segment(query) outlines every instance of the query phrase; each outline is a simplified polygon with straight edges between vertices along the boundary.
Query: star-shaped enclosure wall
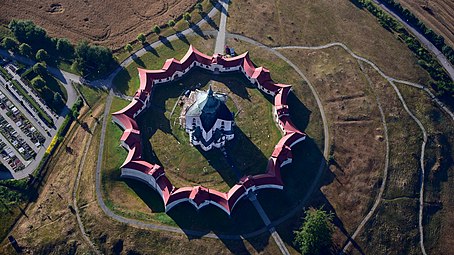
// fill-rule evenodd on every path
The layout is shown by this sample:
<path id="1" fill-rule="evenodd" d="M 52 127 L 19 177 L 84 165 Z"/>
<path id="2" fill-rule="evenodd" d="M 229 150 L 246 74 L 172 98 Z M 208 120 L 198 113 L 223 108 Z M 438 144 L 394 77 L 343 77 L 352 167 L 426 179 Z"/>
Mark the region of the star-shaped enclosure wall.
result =
<path id="1" fill-rule="evenodd" d="M 150 70 L 138 69 L 140 81 L 140 86 L 130 104 L 121 110 L 112 114 L 112 120 L 124 130 L 120 140 L 123 147 L 129 152 L 121 168 L 121 177 L 135 179 L 146 183 L 160 194 L 164 202 L 165 210 L 169 210 L 179 203 L 189 202 L 198 209 L 209 204 L 217 206 L 229 215 L 239 200 L 245 196 L 248 192 L 266 188 L 283 189 L 283 183 L 280 172 L 281 167 L 292 162 L 292 147 L 306 138 L 305 134 L 297 129 L 290 120 L 287 98 L 292 86 L 288 85 L 275 83 L 271 78 L 269 71 L 263 67 L 256 67 L 251 60 L 248 52 L 238 56 L 229 58 L 216 53 L 211 57 L 200 52 L 191 45 L 185 56 L 179 61 L 173 58 L 166 61 L 161 70 Z M 215 73 L 241 72 L 255 86 L 262 91 L 274 97 L 274 105 L 273 110 L 276 121 L 284 134 L 276 146 L 269 160 L 265 174 L 244 177 L 226 193 L 200 186 L 176 188 L 168 179 L 162 166 L 150 163 L 142 159 L 142 147 L 140 133 L 135 118 L 150 105 L 153 95 L 153 89 L 157 86 L 165 86 L 166 83 L 182 77 L 193 68 L 201 68 Z"/>

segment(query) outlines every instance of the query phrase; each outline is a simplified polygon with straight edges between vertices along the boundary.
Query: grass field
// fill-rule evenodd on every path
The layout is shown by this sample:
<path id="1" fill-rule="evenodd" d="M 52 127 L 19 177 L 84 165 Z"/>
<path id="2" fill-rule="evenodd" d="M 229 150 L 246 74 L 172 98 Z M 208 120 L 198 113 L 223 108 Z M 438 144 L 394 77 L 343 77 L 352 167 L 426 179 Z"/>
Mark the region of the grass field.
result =
<path id="1" fill-rule="evenodd" d="M 404 110 L 402 105 L 392 87 L 370 67 L 365 66 L 364 72 L 370 79 L 373 88 L 382 105 L 388 128 L 389 145 L 390 147 L 388 176 L 382 202 L 378 208 L 376 213 L 366 225 L 362 233 L 357 239 L 357 243 L 366 254 L 413 254 L 419 251 L 417 222 L 418 206 L 417 194 L 418 184 L 418 174 L 420 170 L 418 166 L 422 138 L 422 134 L 417 125 Z"/>
<path id="2" fill-rule="evenodd" d="M 34 201 L 29 206 L 24 212 L 26 216 L 22 217 L 19 221 L 11 234 L 15 237 L 24 252 L 34 252 L 44 254 L 54 253 L 55 254 L 64 254 L 71 253 L 77 250 L 83 253 L 87 252 L 87 246 L 81 240 L 75 216 L 71 211 L 72 197 L 72 188 L 83 153 L 83 148 L 91 134 L 83 129 L 80 125 L 74 122 L 72 126 L 67 133 L 67 137 L 57 149 L 43 171 L 46 175 L 40 188 L 40 196 Z M 88 112 L 88 108 L 84 106 L 81 110 L 80 122 L 86 122 L 88 126 L 92 127 L 96 119 L 90 116 Z M 15 252 L 5 238 L 0 249 L 0 253 L 5 254 L 10 254 Z M 92 116 L 99 116 L 103 106 L 98 104 L 97 110 L 92 112 Z"/>

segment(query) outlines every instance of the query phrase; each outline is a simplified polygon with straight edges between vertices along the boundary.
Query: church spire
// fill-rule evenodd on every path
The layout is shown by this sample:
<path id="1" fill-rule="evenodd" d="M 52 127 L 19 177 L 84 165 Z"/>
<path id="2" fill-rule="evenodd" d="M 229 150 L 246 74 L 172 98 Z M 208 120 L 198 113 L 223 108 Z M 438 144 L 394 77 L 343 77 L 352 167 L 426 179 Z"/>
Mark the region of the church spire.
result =
<path id="1" fill-rule="evenodd" d="M 213 92 L 211 84 L 210 83 L 209 88 L 207 92 L 209 97 L 212 97 L 213 96 Z"/>

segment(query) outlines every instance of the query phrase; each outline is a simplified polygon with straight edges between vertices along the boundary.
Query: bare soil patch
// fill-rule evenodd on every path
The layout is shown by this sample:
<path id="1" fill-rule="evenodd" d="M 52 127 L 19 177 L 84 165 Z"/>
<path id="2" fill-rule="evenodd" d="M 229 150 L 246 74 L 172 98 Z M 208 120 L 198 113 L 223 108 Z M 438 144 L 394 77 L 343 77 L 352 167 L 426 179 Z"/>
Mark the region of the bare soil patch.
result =
<path id="1" fill-rule="evenodd" d="M 410 10 L 414 14 L 430 28 L 434 30 L 438 34 L 442 35 L 445 39 L 445 42 L 454 48 L 454 2 L 450 0 L 429 0 L 431 1 L 423 0 L 398 0 L 402 5 L 404 7 Z"/>
<path id="2" fill-rule="evenodd" d="M 183 13 L 196 3 L 196 0 L 146 0 L 142 1 L 128 0 L 98 0 L 94 1 L 80 0 L 64 0 L 22 1 L 6 0 L 2 2 L 2 11 L 0 14 L 0 19 L 4 22 L 8 22 L 12 19 L 30 19 L 47 30 L 50 35 L 57 37 L 67 37 L 73 42 L 84 40 L 113 48 L 118 48 L 133 40 L 134 40 L 138 33 L 150 31 L 154 25 L 163 25 L 169 20 L 175 18 Z"/>

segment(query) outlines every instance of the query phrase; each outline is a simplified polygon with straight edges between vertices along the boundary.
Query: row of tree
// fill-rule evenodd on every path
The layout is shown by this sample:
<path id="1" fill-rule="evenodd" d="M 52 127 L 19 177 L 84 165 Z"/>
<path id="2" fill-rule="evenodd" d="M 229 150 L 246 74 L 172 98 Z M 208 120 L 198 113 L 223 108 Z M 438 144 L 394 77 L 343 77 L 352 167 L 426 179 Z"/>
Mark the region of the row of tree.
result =
<path id="1" fill-rule="evenodd" d="M 0 46 L 6 49 L 37 60 L 46 62 L 51 65 L 58 65 L 59 61 L 65 61 L 71 63 L 75 63 L 78 71 L 85 76 L 89 75 L 98 76 L 105 73 L 117 64 L 110 49 L 101 46 L 91 45 L 84 41 L 75 46 L 66 38 L 51 38 L 44 29 L 36 25 L 32 21 L 26 20 L 12 20 L 9 25 L 9 29 L 13 32 L 14 37 L 7 37 L 3 38 Z"/>
<path id="2" fill-rule="evenodd" d="M 437 92 L 439 96 L 447 96 L 452 99 L 451 97 L 454 92 L 454 83 L 441 65 L 437 60 L 427 49 L 422 46 L 420 42 L 399 23 L 384 11 L 378 7 L 369 0 L 352 0 L 358 5 L 360 5 L 365 8 L 375 16 L 376 16 L 382 26 L 387 29 L 396 33 L 403 42 L 407 44 L 408 48 L 419 57 L 418 64 L 426 70 L 434 81 L 431 85 Z"/>
<path id="3" fill-rule="evenodd" d="M 439 35 L 431 29 L 429 28 L 411 12 L 405 8 L 399 3 L 394 0 L 382 0 L 383 3 L 400 16 L 404 19 L 411 25 L 421 32 L 431 42 L 447 57 L 450 62 L 454 65 L 454 52 L 453 48 L 445 43 L 443 36 Z"/>

